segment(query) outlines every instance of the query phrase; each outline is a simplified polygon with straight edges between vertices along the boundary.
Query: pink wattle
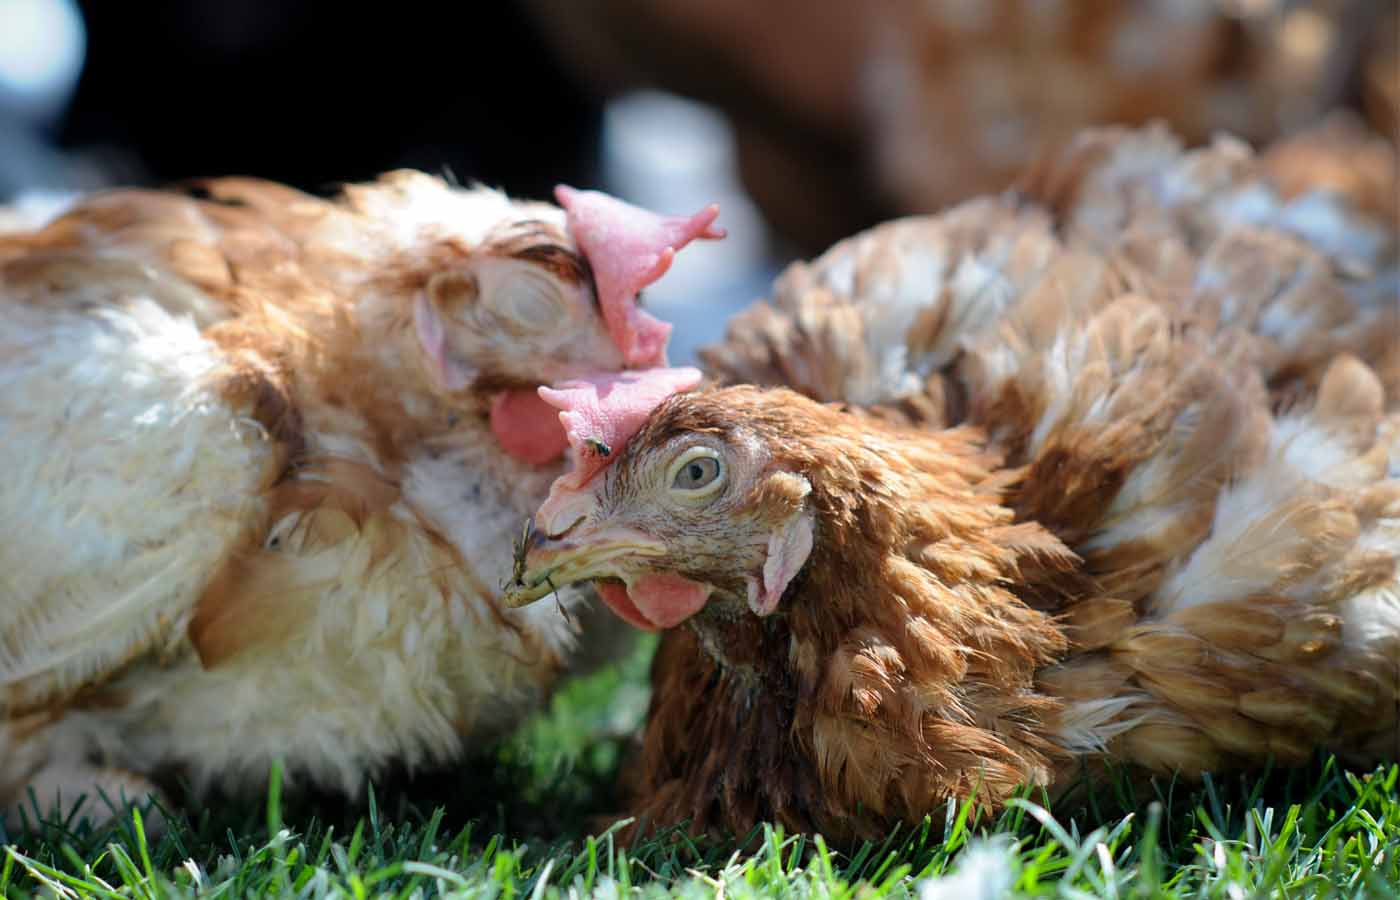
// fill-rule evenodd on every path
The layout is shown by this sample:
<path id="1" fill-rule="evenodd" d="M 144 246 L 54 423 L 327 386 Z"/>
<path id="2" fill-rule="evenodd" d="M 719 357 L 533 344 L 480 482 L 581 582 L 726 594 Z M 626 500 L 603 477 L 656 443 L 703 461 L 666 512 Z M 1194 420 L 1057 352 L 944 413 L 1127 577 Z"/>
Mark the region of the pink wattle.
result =
<path id="1" fill-rule="evenodd" d="M 616 581 L 606 581 L 598 583 L 598 590 L 605 603 L 621 618 L 633 625 L 647 631 L 675 627 L 699 611 L 706 604 L 709 594 L 709 587 L 673 573 L 645 574 L 626 586 Z"/>
<path id="2" fill-rule="evenodd" d="M 627 587 L 620 581 L 598 581 L 596 588 L 601 598 L 619 618 L 638 629 L 649 632 L 656 631 L 657 627 L 645 618 L 629 596 Z"/>
<path id="3" fill-rule="evenodd" d="M 493 398 L 490 409 L 490 425 L 494 436 L 504 451 L 511 456 L 530 465 L 543 465 L 560 457 L 568 447 L 569 441 L 556 409 L 539 396 L 537 389 L 513 389 L 504 391 Z"/>

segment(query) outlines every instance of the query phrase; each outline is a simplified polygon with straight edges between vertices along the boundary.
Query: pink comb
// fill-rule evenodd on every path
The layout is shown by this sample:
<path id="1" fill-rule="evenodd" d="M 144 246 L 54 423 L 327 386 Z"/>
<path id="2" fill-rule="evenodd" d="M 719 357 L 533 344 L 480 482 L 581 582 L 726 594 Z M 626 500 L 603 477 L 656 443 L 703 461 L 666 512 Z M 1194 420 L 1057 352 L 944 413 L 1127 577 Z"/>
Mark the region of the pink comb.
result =
<path id="1" fill-rule="evenodd" d="M 661 216 L 596 191 L 580 191 L 560 184 L 555 190 L 557 201 L 566 210 L 568 228 L 593 270 L 604 321 L 627 366 L 665 366 L 665 348 L 672 327 L 640 309 L 634 301 L 640 290 L 660 279 L 670 267 L 677 251 L 696 239 L 720 239 L 726 231 L 713 225 L 720 211 L 716 203 L 687 218 Z"/>
<path id="2" fill-rule="evenodd" d="M 698 369 L 683 367 L 653 369 L 601 374 L 596 377 L 565 382 L 556 388 L 540 387 L 537 392 L 545 402 L 561 411 L 559 417 L 574 453 L 575 468 L 556 481 L 556 487 L 579 488 L 588 482 L 622 450 L 657 406 L 672 394 L 690 389 L 700 382 L 702 376 Z"/>
<path id="3" fill-rule="evenodd" d="M 568 527 L 588 505 L 587 496 L 581 489 L 611 463 L 638 431 L 652 412 L 670 395 L 693 388 L 701 379 L 701 373 L 693 368 L 659 368 L 646 370 L 602 374 L 597 377 L 566 382 L 557 388 L 539 387 L 539 395 L 546 403 L 560 410 L 559 418 L 573 452 L 573 468 L 552 483 L 548 497 L 537 511 L 535 520 L 547 535 L 556 533 Z"/>

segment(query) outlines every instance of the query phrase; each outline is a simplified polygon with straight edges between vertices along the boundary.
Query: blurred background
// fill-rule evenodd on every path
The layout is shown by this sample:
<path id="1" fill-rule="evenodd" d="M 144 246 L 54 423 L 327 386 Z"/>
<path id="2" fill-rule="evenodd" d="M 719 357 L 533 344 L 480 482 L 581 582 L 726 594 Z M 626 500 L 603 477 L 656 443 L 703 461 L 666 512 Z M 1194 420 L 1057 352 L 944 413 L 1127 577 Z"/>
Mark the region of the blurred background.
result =
<path id="1" fill-rule="evenodd" d="M 1002 189 L 1041 151 L 1087 125 L 1165 120 L 1192 144 L 1227 130 L 1258 144 L 1306 127 L 1337 108 L 1394 140 L 1400 94 L 1396 0 L 746 0 L 553 0 L 444 4 L 410 0 L 361 7 L 324 0 L 154 0 L 138 4 L 93 0 L 0 0 L 0 202 L 40 209 L 70 193 L 115 184 L 161 184 L 192 176 L 240 173 L 272 178 L 318 193 L 404 165 L 502 187 L 513 194 L 546 198 L 555 182 L 602 188 L 640 205 L 677 214 L 719 200 L 731 238 L 683 253 L 671 275 L 648 293 L 649 304 L 678 324 L 673 360 L 689 361 L 696 345 L 718 338 L 727 315 L 762 295 L 779 267 L 885 217 L 940 208 L 975 194 Z"/>

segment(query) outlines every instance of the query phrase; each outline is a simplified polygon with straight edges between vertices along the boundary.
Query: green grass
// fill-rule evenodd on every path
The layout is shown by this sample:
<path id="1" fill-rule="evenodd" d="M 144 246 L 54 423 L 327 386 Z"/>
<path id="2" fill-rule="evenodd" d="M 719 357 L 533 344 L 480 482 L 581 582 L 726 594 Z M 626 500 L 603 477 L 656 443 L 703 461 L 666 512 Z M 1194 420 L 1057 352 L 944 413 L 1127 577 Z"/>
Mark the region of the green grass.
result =
<path id="1" fill-rule="evenodd" d="M 283 797 L 277 782 L 258 805 L 205 804 L 191 815 L 173 814 L 169 831 L 148 843 L 137 812 L 97 832 L 81 822 L 50 822 L 25 835 L 0 835 L 0 897 L 346 896 L 599 897 L 729 897 L 772 896 L 862 898 L 919 896 L 919 882 L 958 871 L 970 858 L 988 860 L 993 875 L 1018 897 L 1400 898 L 1400 766 L 1351 773 L 1329 758 L 1293 771 L 1145 788 L 1124 778 L 1084 809 L 1049 812 L 1032 796 L 1017 801 L 995 822 L 970 829 L 963 809 L 951 808 L 914 829 L 843 855 L 827 847 L 820 837 L 793 836 L 768 828 L 727 842 L 694 842 L 677 833 L 628 849 L 606 832 L 590 834 L 597 817 L 619 807 L 612 786 L 624 742 L 641 718 L 645 701 L 645 647 L 626 663 L 572 685 L 488 757 L 451 774 L 381 784 L 357 807 L 323 797 Z M 938 899 L 971 896 L 960 882 L 944 881 Z"/>

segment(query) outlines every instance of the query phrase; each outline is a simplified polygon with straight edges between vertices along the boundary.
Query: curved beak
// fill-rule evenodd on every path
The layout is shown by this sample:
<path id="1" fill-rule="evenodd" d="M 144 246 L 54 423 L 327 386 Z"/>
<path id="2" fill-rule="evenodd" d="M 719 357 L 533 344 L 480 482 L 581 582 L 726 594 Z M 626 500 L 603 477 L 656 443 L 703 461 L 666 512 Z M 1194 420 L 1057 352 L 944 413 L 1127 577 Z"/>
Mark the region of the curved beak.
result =
<path id="1" fill-rule="evenodd" d="M 617 560 L 623 557 L 654 557 L 664 555 L 665 549 L 660 543 L 635 530 L 618 527 L 594 527 L 582 520 L 560 535 L 551 536 L 542 529 L 527 524 L 524 538 L 517 550 L 514 576 L 505 589 L 503 601 L 507 607 L 521 607 L 554 593 L 557 589 L 573 583 L 618 575 Z"/>

